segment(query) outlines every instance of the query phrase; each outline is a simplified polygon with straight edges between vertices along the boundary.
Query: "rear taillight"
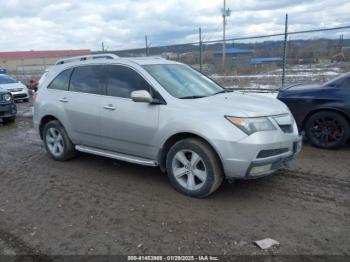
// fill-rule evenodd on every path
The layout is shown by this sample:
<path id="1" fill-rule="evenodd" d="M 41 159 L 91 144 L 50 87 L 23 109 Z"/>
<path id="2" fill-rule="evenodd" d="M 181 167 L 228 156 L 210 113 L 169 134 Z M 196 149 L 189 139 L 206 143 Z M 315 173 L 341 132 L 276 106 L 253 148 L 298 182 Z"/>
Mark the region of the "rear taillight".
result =
<path id="1" fill-rule="evenodd" d="M 37 97 L 37 92 L 33 92 L 32 97 L 33 102 L 35 102 L 35 101 Z"/>

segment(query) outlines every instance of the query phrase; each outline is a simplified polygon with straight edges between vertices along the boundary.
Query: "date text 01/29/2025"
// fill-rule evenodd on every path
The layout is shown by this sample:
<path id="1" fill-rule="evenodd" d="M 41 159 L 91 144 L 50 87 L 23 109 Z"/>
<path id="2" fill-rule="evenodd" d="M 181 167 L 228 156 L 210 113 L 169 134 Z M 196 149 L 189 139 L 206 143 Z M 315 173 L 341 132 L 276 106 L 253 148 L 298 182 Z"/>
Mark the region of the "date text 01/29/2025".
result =
<path id="1" fill-rule="evenodd" d="M 156 255 L 152 256 L 128 256 L 127 259 L 129 261 L 218 261 L 219 259 L 218 257 L 214 256 L 203 255 L 203 256 L 197 255 L 199 256 L 180 256 L 182 255 L 174 256 L 167 256 Z"/>

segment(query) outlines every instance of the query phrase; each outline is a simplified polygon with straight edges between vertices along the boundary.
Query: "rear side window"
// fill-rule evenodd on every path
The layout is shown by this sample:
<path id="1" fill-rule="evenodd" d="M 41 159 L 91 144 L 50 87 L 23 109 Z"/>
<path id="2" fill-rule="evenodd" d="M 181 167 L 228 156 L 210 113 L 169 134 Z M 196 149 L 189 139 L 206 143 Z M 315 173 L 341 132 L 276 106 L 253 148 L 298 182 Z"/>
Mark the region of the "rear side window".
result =
<path id="1" fill-rule="evenodd" d="M 69 90 L 71 91 L 78 92 L 94 94 L 101 94 L 102 87 L 103 83 L 103 70 L 102 72 L 103 66 L 101 65 L 93 65 L 91 66 L 83 66 L 75 68 L 71 77 Z"/>
<path id="2" fill-rule="evenodd" d="M 138 90 L 144 90 L 151 91 L 151 87 L 143 77 L 133 69 L 124 66 L 118 65 L 108 65 L 104 67 L 106 68 L 107 82 L 106 95 L 110 96 L 126 98 L 131 98 L 131 92 Z"/>
<path id="3" fill-rule="evenodd" d="M 73 69 L 68 69 L 62 72 L 51 82 L 47 88 L 49 89 L 53 89 L 66 91 L 68 90 L 69 80 L 72 70 Z"/>

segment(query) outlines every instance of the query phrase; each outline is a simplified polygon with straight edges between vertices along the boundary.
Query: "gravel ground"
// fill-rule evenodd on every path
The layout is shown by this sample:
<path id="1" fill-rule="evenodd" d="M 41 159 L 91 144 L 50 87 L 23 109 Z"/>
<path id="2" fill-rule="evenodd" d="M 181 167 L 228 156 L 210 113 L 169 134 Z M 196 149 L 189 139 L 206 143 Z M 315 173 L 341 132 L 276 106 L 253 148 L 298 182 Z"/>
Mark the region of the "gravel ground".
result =
<path id="1" fill-rule="evenodd" d="M 4 126 L 0 124 L 0 254 L 23 254 L 47 256 L 81 254 L 201 254 L 243 254 L 324 255 L 350 255 L 350 148 L 331 151 L 321 150 L 305 145 L 297 161 L 292 167 L 282 170 L 271 176 L 253 181 L 238 181 L 232 184 L 225 183 L 218 191 L 208 198 L 200 200 L 186 197 L 172 189 L 165 175 L 156 168 L 143 167 L 96 156 L 83 154 L 70 162 L 56 162 L 50 159 L 32 126 L 28 104 L 18 104 L 19 116 L 16 123 Z M 280 241 L 280 246 L 264 251 L 255 246 L 252 241 L 269 238 Z"/>

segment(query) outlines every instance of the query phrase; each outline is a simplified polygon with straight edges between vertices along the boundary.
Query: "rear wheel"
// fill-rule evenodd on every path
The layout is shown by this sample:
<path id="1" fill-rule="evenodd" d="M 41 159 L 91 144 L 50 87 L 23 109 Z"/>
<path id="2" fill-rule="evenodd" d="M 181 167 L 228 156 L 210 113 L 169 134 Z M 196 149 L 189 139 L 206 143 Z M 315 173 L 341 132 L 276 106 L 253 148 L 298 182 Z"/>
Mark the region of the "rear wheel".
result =
<path id="1" fill-rule="evenodd" d="M 305 126 L 305 130 L 307 137 L 312 145 L 316 147 L 328 149 L 336 148 L 341 146 L 345 144 L 349 138 L 349 124 L 345 118 L 341 115 L 339 113 L 327 111 L 324 111 L 313 114 L 307 121 Z"/>
<path id="2" fill-rule="evenodd" d="M 72 158 L 76 155 L 76 151 L 73 144 L 69 138 L 63 126 L 62 126 L 58 120 L 54 120 L 49 122 L 44 126 L 43 133 L 43 138 L 46 150 L 50 155 L 53 159 L 60 161 L 64 161 L 68 160 Z"/>
<path id="3" fill-rule="evenodd" d="M 166 163 L 167 173 L 171 183 L 177 190 L 188 196 L 201 198 L 209 195 L 219 188 L 224 178 L 220 160 L 217 155 L 209 145 L 203 141 L 195 138 L 188 138 L 190 139 L 185 139 L 178 142 L 172 146 L 168 153 Z"/>

